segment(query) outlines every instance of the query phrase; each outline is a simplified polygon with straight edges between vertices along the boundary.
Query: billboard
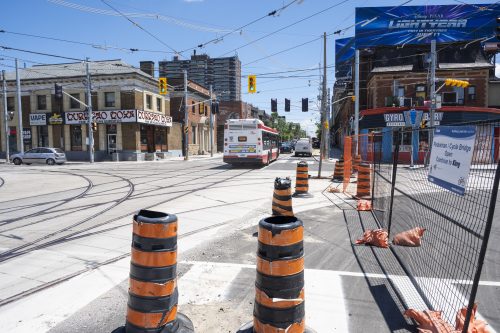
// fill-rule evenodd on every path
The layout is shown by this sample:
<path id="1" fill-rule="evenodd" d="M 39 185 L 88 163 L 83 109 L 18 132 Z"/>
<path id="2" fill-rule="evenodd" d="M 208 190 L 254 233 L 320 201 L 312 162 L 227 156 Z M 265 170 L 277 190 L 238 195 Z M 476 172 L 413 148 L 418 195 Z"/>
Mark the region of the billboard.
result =
<path id="1" fill-rule="evenodd" d="M 350 81 L 352 77 L 352 62 L 354 58 L 355 54 L 355 37 L 349 37 L 335 40 L 335 76 L 337 82 Z"/>
<path id="2" fill-rule="evenodd" d="M 368 7 L 356 8 L 356 48 L 384 45 L 423 44 L 429 44 L 433 38 L 439 43 L 474 40 L 486 37 L 494 38 L 496 29 L 496 19 L 500 10 L 500 4 L 489 4 L 473 5 L 460 4 L 456 5 L 401 6 L 397 7 Z"/>

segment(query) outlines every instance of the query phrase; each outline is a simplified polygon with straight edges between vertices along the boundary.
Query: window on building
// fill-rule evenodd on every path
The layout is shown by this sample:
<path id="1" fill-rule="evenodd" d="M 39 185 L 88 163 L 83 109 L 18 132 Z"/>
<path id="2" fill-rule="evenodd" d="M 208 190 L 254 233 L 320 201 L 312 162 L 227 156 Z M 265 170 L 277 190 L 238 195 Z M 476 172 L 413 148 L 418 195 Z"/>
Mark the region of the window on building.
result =
<path id="1" fill-rule="evenodd" d="M 194 124 L 192 127 L 192 144 L 196 144 L 196 127 Z"/>
<path id="2" fill-rule="evenodd" d="M 405 87 L 403 86 L 399 86 L 397 89 L 396 93 L 398 94 L 395 96 L 400 97 L 404 97 L 405 95 Z"/>
<path id="3" fill-rule="evenodd" d="M 70 109 L 76 109 L 80 108 L 80 103 L 77 101 L 73 99 L 70 99 Z M 70 95 L 78 100 L 80 100 L 80 94 L 78 93 L 72 93 L 74 94 L 70 94 Z"/>
<path id="4" fill-rule="evenodd" d="M 159 113 L 160 112 L 163 110 L 161 109 L 162 103 L 162 99 L 158 97 L 157 99 L 156 97 L 156 109 Z"/>
<path id="5" fill-rule="evenodd" d="M 147 127 L 145 125 L 141 125 L 140 128 L 140 139 L 141 145 L 147 145 L 148 142 L 147 137 Z"/>
<path id="6" fill-rule="evenodd" d="M 468 101 L 472 101 L 470 102 L 476 101 L 476 87 L 474 86 L 469 86 L 468 89 Z"/>
<path id="7" fill-rule="evenodd" d="M 208 106 L 204 106 L 204 115 L 207 116 L 208 108 Z"/>
<path id="8" fill-rule="evenodd" d="M 14 97 L 7 97 L 7 107 L 8 111 L 15 111 L 15 101 Z"/>
<path id="9" fill-rule="evenodd" d="M 105 107 L 115 107 L 116 103 L 115 102 L 115 92 L 106 92 L 104 93 L 105 101 Z"/>
<path id="10" fill-rule="evenodd" d="M 46 110 L 47 108 L 47 102 L 46 95 L 37 95 L 37 110 Z"/>
<path id="11" fill-rule="evenodd" d="M 462 105 L 464 104 L 465 89 L 461 87 L 454 87 L 454 89 L 457 95 L 457 104 Z"/>
<path id="12" fill-rule="evenodd" d="M 150 95 L 146 95 L 146 108 L 148 109 L 152 109 L 152 96 Z"/>
<path id="13" fill-rule="evenodd" d="M 38 146 L 41 147 L 45 147 L 49 146 L 48 139 L 48 126 L 38 126 Z"/>
<path id="14" fill-rule="evenodd" d="M 81 126 L 79 125 L 70 125 L 70 129 L 71 149 L 73 151 L 81 151 L 82 149 L 82 133 Z"/>
<path id="15" fill-rule="evenodd" d="M 195 114 L 196 110 L 195 112 L 195 103 L 196 102 L 192 101 L 191 102 L 192 113 Z"/>

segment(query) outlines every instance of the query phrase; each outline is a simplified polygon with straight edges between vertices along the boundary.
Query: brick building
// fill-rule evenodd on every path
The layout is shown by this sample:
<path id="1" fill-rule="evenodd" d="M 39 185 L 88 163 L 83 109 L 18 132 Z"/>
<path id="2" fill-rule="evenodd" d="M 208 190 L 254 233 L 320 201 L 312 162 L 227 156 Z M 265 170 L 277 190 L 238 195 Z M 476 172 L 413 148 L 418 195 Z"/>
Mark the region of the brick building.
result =
<path id="1" fill-rule="evenodd" d="M 161 96 L 157 94 L 157 81 L 153 76 L 119 60 L 89 62 L 92 87 L 93 120 L 97 125 L 97 129 L 94 133 L 94 148 L 96 160 L 106 160 L 118 156 L 119 159 L 142 160 L 157 152 L 165 154 L 179 154 L 181 150 L 180 142 L 177 138 L 180 134 L 180 124 L 171 123 L 169 96 Z M 86 107 L 64 94 L 62 99 L 57 99 L 54 94 L 54 83 L 62 85 L 64 92 L 81 101 L 86 101 L 86 90 L 84 84 L 86 80 L 84 63 L 69 63 L 65 64 L 41 65 L 20 69 L 22 104 L 22 130 L 18 124 L 18 108 L 15 95 L 15 72 L 6 73 L 8 90 L 7 97 L 7 107 L 9 111 L 9 145 L 11 152 L 20 150 L 20 138 L 19 131 L 23 131 L 25 150 L 41 146 L 61 148 L 65 151 L 69 160 L 88 160 L 87 126 L 88 122 Z M 4 120 L 1 116 L 1 152 L 5 155 L 6 134 L 4 130 Z"/>
<path id="2" fill-rule="evenodd" d="M 194 82 L 188 80 L 187 88 L 188 124 L 188 138 L 189 154 L 192 155 L 210 153 L 210 122 L 210 94 L 207 88 Z M 184 124 L 185 117 L 184 108 L 184 79 L 173 78 L 175 79 L 169 79 L 168 84 L 174 87 L 170 92 L 170 97 L 171 115 L 174 121 Z M 215 138 L 217 137 L 217 114 L 213 116 L 214 125 L 214 151 L 217 151 L 217 146 Z"/>

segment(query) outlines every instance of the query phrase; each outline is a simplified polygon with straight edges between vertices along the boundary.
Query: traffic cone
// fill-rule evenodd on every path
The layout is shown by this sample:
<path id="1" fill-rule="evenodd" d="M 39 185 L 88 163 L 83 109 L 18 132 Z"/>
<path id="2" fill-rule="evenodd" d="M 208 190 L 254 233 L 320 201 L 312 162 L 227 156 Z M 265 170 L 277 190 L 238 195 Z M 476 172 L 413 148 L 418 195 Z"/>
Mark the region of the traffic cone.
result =
<path id="1" fill-rule="evenodd" d="M 282 216 L 274 216 L 262 219 L 259 223 L 257 263 L 257 268 L 255 286 L 254 319 L 240 328 L 236 333 L 313 333 L 305 326 L 304 287 L 304 271 L 303 222 L 296 217 Z"/>
<path id="2" fill-rule="evenodd" d="M 366 198 L 371 196 L 371 169 L 370 165 L 365 163 L 361 163 L 358 167 L 358 173 L 356 197 L 361 199 L 362 198 Z"/>
<path id="3" fill-rule="evenodd" d="M 333 180 L 335 180 L 342 181 L 344 176 L 344 160 L 345 159 L 341 158 L 336 162 L 333 176 Z"/>
<path id="4" fill-rule="evenodd" d="M 308 174 L 308 163 L 305 161 L 301 161 L 297 163 L 296 176 L 296 182 L 295 193 L 292 195 L 295 197 L 311 197 L 311 196 L 308 192 L 309 187 L 308 182 L 309 175 Z"/>
<path id="5" fill-rule="evenodd" d="M 274 184 L 274 190 L 272 204 L 272 212 L 274 216 L 293 216 L 292 199 L 291 186 L 291 182 L 290 178 L 282 178 L 276 177 Z"/>
<path id="6" fill-rule="evenodd" d="M 125 326 L 115 329 L 112 333 L 194 333 L 194 326 L 189 318 L 177 312 L 178 297 L 176 267 L 177 261 L 177 216 L 170 214 L 142 209 L 138 214 L 134 215 L 133 226 L 133 235 L 129 286 L 126 322 Z"/>

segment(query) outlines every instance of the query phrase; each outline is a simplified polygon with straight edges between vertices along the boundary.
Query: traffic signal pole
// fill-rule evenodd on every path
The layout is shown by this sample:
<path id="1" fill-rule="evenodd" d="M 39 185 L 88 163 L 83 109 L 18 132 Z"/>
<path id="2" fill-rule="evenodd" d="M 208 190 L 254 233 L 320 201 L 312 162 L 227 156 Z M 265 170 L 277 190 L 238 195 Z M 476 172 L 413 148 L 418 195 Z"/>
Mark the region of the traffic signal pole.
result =
<path id="1" fill-rule="evenodd" d="M 22 116 L 21 90 L 20 79 L 18 65 L 18 60 L 16 57 L 15 61 L 16 79 L 17 96 L 18 114 L 18 123 L 19 129 L 18 136 L 20 152 L 24 153 L 23 129 Z"/>
<path id="2" fill-rule="evenodd" d="M 325 148 L 325 130 L 326 108 L 327 108 L 326 104 L 327 95 L 326 97 L 327 82 L 326 59 L 326 32 L 324 32 L 324 50 L 323 75 L 322 100 L 321 105 L 322 109 L 321 116 L 321 133 L 320 152 L 320 156 L 318 172 L 318 178 L 322 177 L 321 176 L 322 164 L 323 156 Z"/>
<path id="3" fill-rule="evenodd" d="M 5 138 L 6 164 L 10 163 L 9 140 L 9 135 L 10 137 L 8 122 L 9 121 L 7 105 L 7 96 L 6 83 L 5 70 L 2 70 L 2 80 L 3 82 L 2 87 L 3 96 L 4 118 L 4 122 Z"/>
<path id="4" fill-rule="evenodd" d="M 184 133 L 184 145 L 185 153 L 184 160 L 188 161 L 189 157 L 189 148 L 188 143 L 189 135 L 189 126 L 187 98 L 187 71 L 183 69 L 184 83 L 184 129 L 183 127 Z"/>
<path id="5" fill-rule="evenodd" d="M 88 125 L 88 131 L 89 153 L 89 159 L 90 163 L 94 163 L 94 144 L 93 140 L 92 117 L 92 110 L 91 89 L 91 85 L 89 67 L 89 58 L 86 58 L 86 65 L 87 97 L 88 120 L 88 122 L 87 127 Z"/>

